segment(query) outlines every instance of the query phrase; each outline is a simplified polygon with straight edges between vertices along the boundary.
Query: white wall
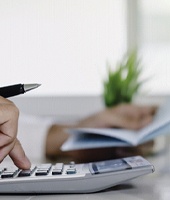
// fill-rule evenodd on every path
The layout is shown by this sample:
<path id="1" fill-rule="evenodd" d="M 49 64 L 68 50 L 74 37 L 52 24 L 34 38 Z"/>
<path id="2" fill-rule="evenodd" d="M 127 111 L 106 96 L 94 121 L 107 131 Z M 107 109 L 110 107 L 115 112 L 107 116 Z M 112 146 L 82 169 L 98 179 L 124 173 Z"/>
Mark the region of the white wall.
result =
<path id="1" fill-rule="evenodd" d="M 116 61 L 126 50 L 126 26 L 125 22 L 126 18 L 126 1 L 122 0 L 0 0 L 0 53 L 1 57 L 0 62 L 1 71 L 5 75 L 1 77 L 0 86 L 16 83 L 32 83 L 37 82 L 43 85 L 39 89 L 27 94 L 32 96 L 37 95 L 77 95 L 86 94 L 88 95 L 101 94 L 102 90 L 102 83 L 106 69 L 106 64 L 107 60 L 112 61 Z"/>

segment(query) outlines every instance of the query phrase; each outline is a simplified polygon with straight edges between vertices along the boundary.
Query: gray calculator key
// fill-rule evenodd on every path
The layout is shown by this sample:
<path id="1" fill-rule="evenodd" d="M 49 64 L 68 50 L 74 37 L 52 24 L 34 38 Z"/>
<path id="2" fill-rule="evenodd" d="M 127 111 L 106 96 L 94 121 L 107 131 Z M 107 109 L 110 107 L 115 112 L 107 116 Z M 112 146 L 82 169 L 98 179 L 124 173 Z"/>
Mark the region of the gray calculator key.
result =
<path id="1" fill-rule="evenodd" d="M 76 173 L 76 169 L 74 168 L 70 168 L 66 170 L 66 173 L 69 174 L 75 174 Z"/>
<path id="2" fill-rule="evenodd" d="M 52 175 L 58 175 L 62 174 L 62 170 L 60 169 L 55 169 L 52 171 Z"/>
<path id="3" fill-rule="evenodd" d="M 56 163 L 56 166 L 55 164 L 54 169 L 61 170 L 63 170 L 64 164 L 62 163 Z"/>
<path id="4" fill-rule="evenodd" d="M 18 177 L 20 177 L 31 176 L 34 171 L 36 168 L 37 167 L 26 170 L 21 170 L 18 175 Z"/>
<path id="5" fill-rule="evenodd" d="M 15 176 L 17 174 L 18 170 L 14 170 L 16 171 L 4 171 L 1 176 L 1 178 L 11 178 Z"/>

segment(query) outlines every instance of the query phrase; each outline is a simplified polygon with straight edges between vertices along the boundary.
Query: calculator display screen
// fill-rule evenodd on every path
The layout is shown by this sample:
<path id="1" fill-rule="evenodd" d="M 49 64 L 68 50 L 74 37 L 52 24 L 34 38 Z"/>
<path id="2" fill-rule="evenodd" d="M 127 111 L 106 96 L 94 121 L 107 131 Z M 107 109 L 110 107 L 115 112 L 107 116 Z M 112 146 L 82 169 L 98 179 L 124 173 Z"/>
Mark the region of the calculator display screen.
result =
<path id="1" fill-rule="evenodd" d="M 114 159 L 116 160 L 105 161 L 99 162 L 95 162 L 90 164 L 90 170 L 92 174 L 99 174 L 104 173 L 117 171 L 131 169 L 131 166 L 128 164 L 122 159 Z"/>

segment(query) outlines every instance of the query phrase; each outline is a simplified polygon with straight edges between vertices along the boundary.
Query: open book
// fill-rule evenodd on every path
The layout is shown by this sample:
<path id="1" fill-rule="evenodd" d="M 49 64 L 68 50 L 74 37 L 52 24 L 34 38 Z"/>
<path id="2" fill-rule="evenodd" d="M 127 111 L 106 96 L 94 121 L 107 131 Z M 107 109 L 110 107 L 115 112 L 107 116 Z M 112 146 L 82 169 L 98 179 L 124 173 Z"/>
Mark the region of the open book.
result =
<path id="1" fill-rule="evenodd" d="M 108 128 L 99 128 L 101 129 L 93 128 L 85 128 L 73 129 L 69 129 L 68 132 L 70 135 L 69 139 L 62 145 L 61 150 L 64 151 L 72 150 L 85 149 L 99 148 L 106 147 L 137 146 L 138 145 L 148 141 L 160 135 L 166 134 L 170 133 L 170 99 L 169 99 L 162 105 L 161 105 L 156 114 L 152 122 L 147 126 L 137 131 L 128 130 L 124 129 Z"/>

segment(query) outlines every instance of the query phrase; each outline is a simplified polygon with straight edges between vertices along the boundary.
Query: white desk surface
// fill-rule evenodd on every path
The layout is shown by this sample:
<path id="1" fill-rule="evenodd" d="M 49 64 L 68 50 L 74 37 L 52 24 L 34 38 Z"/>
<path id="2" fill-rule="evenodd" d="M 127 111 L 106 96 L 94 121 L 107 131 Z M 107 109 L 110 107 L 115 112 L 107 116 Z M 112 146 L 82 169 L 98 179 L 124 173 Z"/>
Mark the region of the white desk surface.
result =
<path id="1" fill-rule="evenodd" d="M 155 172 L 152 174 L 146 175 L 127 182 L 118 186 L 114 187 L 111 188 L 101 192 L 89 194 L 66 194 L 44 195 L 0 195 L 0 199 L 7 200 L 48 200 L 46 199 L 51 200 L 57 199 L 64 200 L 73 200 L 71 199 L 78 200 L 82 199 L 95 200 L 118 200 L 116 199 L 123 200 L 152 200 L 150 199 L 159 200 L 169 200 L 170 198 L 170 188 L 169 190 L 170 182 L 170 153 L 167 155 L 163 154 L 159 155 L 147 159 L 155 166 Z"/>

